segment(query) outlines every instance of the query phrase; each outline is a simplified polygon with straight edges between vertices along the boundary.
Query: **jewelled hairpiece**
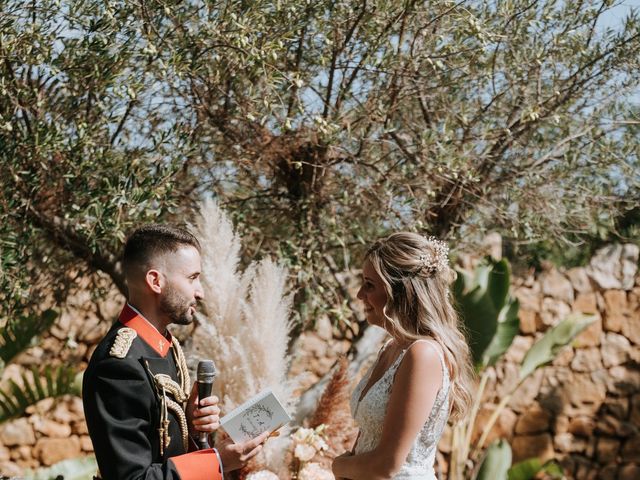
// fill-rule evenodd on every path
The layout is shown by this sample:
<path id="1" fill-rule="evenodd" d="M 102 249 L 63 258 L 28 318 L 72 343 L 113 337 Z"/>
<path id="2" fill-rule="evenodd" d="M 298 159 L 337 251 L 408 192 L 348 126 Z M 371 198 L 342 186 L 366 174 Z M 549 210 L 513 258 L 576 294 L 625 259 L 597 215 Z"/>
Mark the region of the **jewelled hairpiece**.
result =
<path id="1" fill-rule="evenodd" d="M 431 275 L 432 275 L 445 269 L 448 265 L 448 258 L 449 248 L 444 242 L 434 237 L 425 237 L 430 247 L 430 251 L 427 253 L 422 253 L 419 257 L 420 266 L 416 272 L 418 274 L 426 270 Z"/>

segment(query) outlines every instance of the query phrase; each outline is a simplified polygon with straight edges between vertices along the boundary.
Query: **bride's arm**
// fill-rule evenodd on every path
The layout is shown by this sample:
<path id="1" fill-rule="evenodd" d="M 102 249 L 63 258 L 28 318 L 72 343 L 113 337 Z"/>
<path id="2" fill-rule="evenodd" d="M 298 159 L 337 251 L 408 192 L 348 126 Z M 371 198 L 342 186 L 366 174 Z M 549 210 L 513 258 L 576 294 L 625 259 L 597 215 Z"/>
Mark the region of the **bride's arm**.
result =
<path id="1" fill-rule="evenodd" d="M 340 456 L 335 459 L 332 467 L 335 476 L 350 479 L 382 480 L 392 478 L 404 463 L 414 441 L 430 415 L 437 393 L 442 383 L 443 375 L 440 360 L 434 346 L 429 342 L 416 342 L 409 349 L 402 360 L 395 376 L 379 443 L 374 450 L 361 454 Z"/>

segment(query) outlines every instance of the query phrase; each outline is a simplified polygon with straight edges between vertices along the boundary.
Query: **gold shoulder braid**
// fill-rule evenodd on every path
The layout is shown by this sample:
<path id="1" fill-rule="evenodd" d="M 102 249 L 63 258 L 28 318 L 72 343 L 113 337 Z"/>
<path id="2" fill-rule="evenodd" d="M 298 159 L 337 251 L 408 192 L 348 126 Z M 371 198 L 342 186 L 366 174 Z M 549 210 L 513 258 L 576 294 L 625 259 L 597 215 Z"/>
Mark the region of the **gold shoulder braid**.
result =
<path id="1" fill-rule="evenodd" d="M 178 384 L 166 374 L 156 374 L 154 377 L 156 387 L 161 394 L 161 411 L 159 432 L 160 438 L 160 454 L 164 455 L 164 450 L 169 444 L 171 440 L 169 433 L 169 427 L 168 410 L 172 411 L 178 419 L 184 448 L 185 452 L 188 451 L 188 427 L 183 404 L 189 398 Z M 171 394 L 176 400 L 175 401 L 168 397 L 167 393 Z"/>
<path id="2" fill-rule="evenodd" d="M 118 330 L 117 335 L 111 348 L 109 352 L 111 356 L 119 358 L 125 358 L 132 344 L 133 340 L 137 337 L 137 333 L 133 328 L 124 327 Z"/>
<path id="3" fill-rule="evenodd" d="M 183 390 L 188 398 L 191 386 L 190 378 L 187 363 L 184 355 L 180 345 L 177 339 L 174 336 L 172 339 L 172 344 L 174 348 L 174 354 L 179 372 L 180 376 L 182 390 Z"/>

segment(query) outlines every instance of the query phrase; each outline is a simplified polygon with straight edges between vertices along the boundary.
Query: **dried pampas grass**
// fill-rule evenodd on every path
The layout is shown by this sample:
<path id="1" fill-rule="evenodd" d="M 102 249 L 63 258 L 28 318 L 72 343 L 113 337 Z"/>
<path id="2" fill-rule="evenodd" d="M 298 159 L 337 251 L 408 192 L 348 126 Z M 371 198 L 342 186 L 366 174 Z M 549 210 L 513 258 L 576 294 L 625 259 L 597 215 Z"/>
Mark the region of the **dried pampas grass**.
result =
<path id="1" fill-rule="evenodd" d="M 320 399 L 315 412 L 309 423 L 309 428 L 316 428 L 324 424 L 324 437 L 329 450 L 313 459 L 326 467 L 330 467 L 331 459 L 351 449 L 357 435 L 357 428 L 351 416 L 349 403 L 351 382 L 348 378 L 349 361 L 343 356 L 338 360 L 336 368 Z"/>
<path id="2" fill-rule="evenodd" d="M 267 258 L 248 266 L 243 273 L 239 272 L 241 241 L 231 222 L 216 202 L 207 199 L 202 205 L 195 229 L 202 246 L 204 305 L 205 315 L 198 315 L 198 325 L 185 344 L 192 366 L 201 358 L 210 358 L 215 361 L 218 372 L 213 391 L 221 400 L 222 415 L 267 388 L 271 388 L 289 411 L 293 411 L 295 381 L 286 379 L 290 361 L 287 352 L 291 324 L 290 320 L 291 298 L 286 286 L 287 270 Z M 288 437 L 286 427 L 281 430 L 281 441 L 268 440 L 260 458 L 251 463 L 256 466 L 266 466 L 275 471 L 281 468 L 283 440 Z M 244 469 L 243 476 L 253 469 Z"/>

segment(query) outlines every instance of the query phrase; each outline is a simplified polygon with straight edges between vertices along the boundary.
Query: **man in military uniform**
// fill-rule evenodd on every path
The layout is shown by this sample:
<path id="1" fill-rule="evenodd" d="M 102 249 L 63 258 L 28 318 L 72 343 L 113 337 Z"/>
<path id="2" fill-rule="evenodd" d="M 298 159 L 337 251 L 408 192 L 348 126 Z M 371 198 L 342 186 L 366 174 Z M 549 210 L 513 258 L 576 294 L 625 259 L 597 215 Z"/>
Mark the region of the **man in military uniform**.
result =
<path id="1" fill-rule="evenodd" d="M 192 323 L 198 301 L 202 300 L 200 246 L 196 238 L 185 230 L 163 225 L 150 225 L 137 229 L 129 238 L 125 246 L 123 265 L 130 297 L 119 318 L 95 350 L 84 376 L 83 389 L 83 402 L 89 433 L 93 443 L 101 478 L 108 480 L 145 479 L 222 480 L 224 472 L 239 468 L 259 452 L 267 434 L 243 444 L 234 444 L 228 438 L 211 449 L 198 450 L 194 441 L 199 432 L 214 432 L 219 426 L 218 399 L 214 396 L 198 400 L 196 384 L 192 389 L 183 353 L 178 342 L 167 330 L 169 323 L 186 324 Z"/>

